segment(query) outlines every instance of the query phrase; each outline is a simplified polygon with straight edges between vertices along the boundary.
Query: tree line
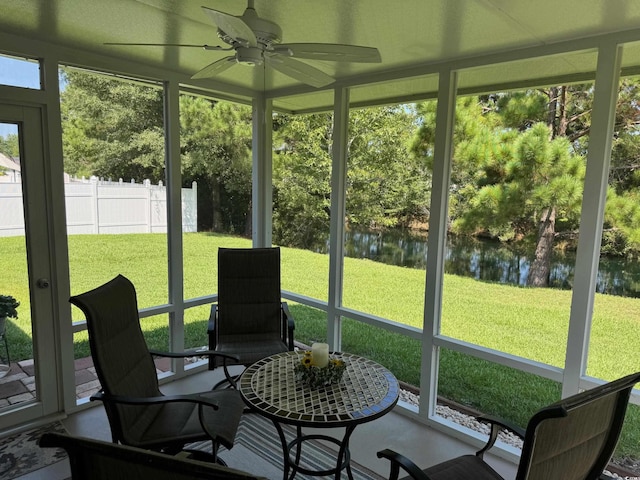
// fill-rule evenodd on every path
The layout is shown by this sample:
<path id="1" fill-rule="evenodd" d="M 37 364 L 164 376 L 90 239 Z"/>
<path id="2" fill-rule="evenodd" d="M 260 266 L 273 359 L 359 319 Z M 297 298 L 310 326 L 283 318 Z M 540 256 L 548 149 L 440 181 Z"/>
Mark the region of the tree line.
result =
<path id="1" fill-rule="evenodd" d="M 550 275 L 551 254 L 554 248 L 575 248 L 579 228 L 593 98 L 593 84 L 579 84 L 458 99 L 454 135 L 454 156 L 451 182 L 450 205 L 451 231 L 461 234 L 484 235 L 502 241 L 529 245 L 534 252 L 527 282 L 531 286 L 546 286 Z M 621 83 L 617 106 L 602 249 L 603 253 L 637 258 L 640 247 L 640 209 L 638 194 L 640 185 L 638 124 L 640 113 L 637 103 L 639 83 L 637 79 L 624 79 Z M 420 117 L 424 119 L 413 146 L 413 152 L 432 161 L 435 107 L 430 103 L 418 105 Z"/>
<path id="2" fill-rule="evenodd" d="M 524 247 L 534 253 L 528 281 L 531 286 L 547 286 L 553 248 L 575 248 L 579 225 L 593 97 L 593 84 L 578 84 L 459 98 L 457 102 L 449 206 L 450 231 L 457 235 L 484 236 Z M 435 127 L 436 101 L 352 110 L 349 117 L 347 151 L 346 223 L 350 226 L 370 229 L 428 227 Z M 61 95 L 65 171 L 73 175 L 94 175 L 107 178 L 165 180 L 162 90 L 157 87 L 69 69 L 63 71 L 66 86 Z M 183 186 L 198 182 L 198 226 L 200 230 L 251 234 L 251 111 L 250 107 L 184 94 L 180 98 L 180 145 Z M 307 115 L 274 114 L 273 151 L 273 242 L 301 248 L 312 248 L 325 240 L 329 228 L 331 185 L 332 113 Z M 640 148 L 638 94 L 640 83 L 632 77 L 621 80 L 615 126 L 602 250 L 604 254 L 637 257 L 640 247 Z M 0 140 L 0 151 L 7 150 L 13 139 Z"/>

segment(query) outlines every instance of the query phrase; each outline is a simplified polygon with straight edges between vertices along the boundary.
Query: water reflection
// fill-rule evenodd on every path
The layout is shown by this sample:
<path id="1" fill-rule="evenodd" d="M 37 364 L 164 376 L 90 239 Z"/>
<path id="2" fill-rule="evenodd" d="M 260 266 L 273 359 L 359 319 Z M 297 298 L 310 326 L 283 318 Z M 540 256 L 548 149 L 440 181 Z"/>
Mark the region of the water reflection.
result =
<path id="1" fill-rule="evenodd" d="M 448 240 L 445 267 L 447 273 L 471 277 L 479 280 L 525 286 L 530 263 L 528 253 L 497 242 L 450 236 Z M 384 232 L 376 232 L 351 230 L 346 232 L 345 247 L 345 255 L 352 258 L 364 258 L 388 264 L 421 269 L 426 269 L 427 235 L 403 230 L 392 230 Z M 601 258 L 596 287 L 596 292 L 632 297 L 640 297 L 640 263 L 619 258 Z M 570 289 L 573 283 L 575 260 L 575 253 L 554 252 L 550 276 L 550 286 L 555 288 Z M 328 252 L 328 242 L 315 250 L 324 253 Z"/>

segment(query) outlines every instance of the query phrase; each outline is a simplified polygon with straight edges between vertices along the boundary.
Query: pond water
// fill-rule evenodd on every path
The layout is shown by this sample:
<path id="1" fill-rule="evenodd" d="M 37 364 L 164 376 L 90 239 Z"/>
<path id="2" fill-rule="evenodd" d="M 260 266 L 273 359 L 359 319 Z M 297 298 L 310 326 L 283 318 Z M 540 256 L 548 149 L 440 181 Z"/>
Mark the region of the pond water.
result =
<path id="1" fill-rule="evenodd" d="M 531 258 L 527 254 L 516 250 L 507 245 L 492 241 L 450 236 L 448 240 L 445 267 L 447 273 L 471 277 L 479 280 L 525 286 Z M 354 258 L 364 258 L 388 264 L 422 269 L 426 268 L 427 234 L 418 234 L 405 230 L 393 230 L 381 232 L 351 230 L 346 232 L 345 255 Z M 602 257 L 600 261 L 599 271 L 596 287 L 597 292 L 632 297 L 640 297 L 640 263 L 618 258 Z M 550 286 L 557 288 L 570 289 L 573 283 L 575 260 L 575 252 L 555 252 L 552 259 Z M 328 244 L 316 250 L 326 253 Z"/>

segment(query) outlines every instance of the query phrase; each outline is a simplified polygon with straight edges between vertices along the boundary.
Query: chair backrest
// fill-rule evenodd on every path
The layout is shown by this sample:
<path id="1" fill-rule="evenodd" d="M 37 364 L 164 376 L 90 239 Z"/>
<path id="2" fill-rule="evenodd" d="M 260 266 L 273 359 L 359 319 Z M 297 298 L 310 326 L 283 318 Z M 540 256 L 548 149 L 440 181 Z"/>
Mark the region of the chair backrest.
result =
<path id="1" fill-rule="evenodd" d="M 218 253 L 218 336 L 235 335 L 248 333 L 281 337 L 284 329 L 282 322 L 280 272 L 280 248 L 259 248 L 237 249 L 219 248 Z"/>
<path id="2" fill-rule="evenodd" d="M 74 437 L 55 433 L 47 433 L 41 437 L 39 444 L 42 447 L 56 447 L 65 449 L 68 453 L 72 476 L 72 480 L 217 480 L 257 480 L 260 478 L 250 474 L 215 464 L 174 457 L 133 447 L 113 444 L 91 439 Z"/>
<path id="3" fill-rule="evenodd" d="M 135 397 L 160 396 L 155 365 L 149 351 L 140 326 L 136 294 L 133 284 L 121 274 L 112 280 L 103 285 L 83 294 L 71 297 L 70 302 L 82 310 L 86 318 L 91 352 L 97 375 L 104 393 L 111 395 L 119 395 Z M 127 437 L 127 428 L 122 427 L 133 425 L 142 418 L 153 414 L 153 409 L 157 407 L 125 405 L 113 406 L 106 401 L 105 408 L 115 440 L 130 444 L 133 440 Z"/>
<path id="4" fill-rule="evenodd" d="M 516 480 L 547 480 L 552 479 L 575 480 L 594 480 L 598 479 L 610 460 L 619 438 L 632 388 L 640 379 L 640 372 L 574 395 L 542 409 L 531 418 L 527 427 Z"/>

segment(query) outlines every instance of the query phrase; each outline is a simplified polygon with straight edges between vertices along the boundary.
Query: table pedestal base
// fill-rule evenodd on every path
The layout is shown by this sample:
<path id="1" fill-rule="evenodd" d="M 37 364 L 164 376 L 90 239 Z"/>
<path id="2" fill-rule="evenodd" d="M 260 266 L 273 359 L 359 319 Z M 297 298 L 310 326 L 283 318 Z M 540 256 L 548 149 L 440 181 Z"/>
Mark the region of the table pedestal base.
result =
<path id="1" fill-rule="evenodd" d="M 292 480 L 298 472 L 311 476 L 327 476 L 334 475 L 336 480 L 339 480 L 341 472 L 346 469 L 349 480 L 353 480 L 353 476 L 350 465 L 350 454 L 348 446 L 350 437 L 356 426 L 346 427 L 345 434 L 341 440 L 325 435 L 316 434 L 308 435 L 302 435 L 302 427 L 297 426 L 297 435 L 294 440 L 287 442 L 284 432 L 279 422 L 273 421 L 279 435 L 282 444 L 284 461 L 283 476 L 283 480 Z M 300 462 L 302 457 L 302 452 L 304 441 L 319 440 L 329 442 L 337 445 L 339 449 L 335 468 L 323 470 L 313 470 L 300 466 Z"/>

